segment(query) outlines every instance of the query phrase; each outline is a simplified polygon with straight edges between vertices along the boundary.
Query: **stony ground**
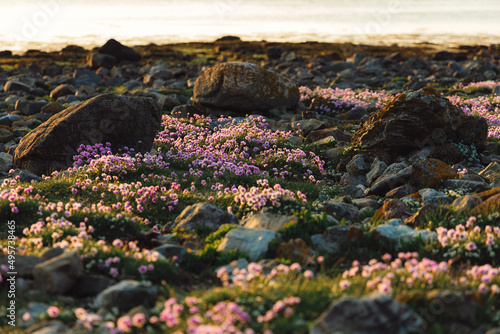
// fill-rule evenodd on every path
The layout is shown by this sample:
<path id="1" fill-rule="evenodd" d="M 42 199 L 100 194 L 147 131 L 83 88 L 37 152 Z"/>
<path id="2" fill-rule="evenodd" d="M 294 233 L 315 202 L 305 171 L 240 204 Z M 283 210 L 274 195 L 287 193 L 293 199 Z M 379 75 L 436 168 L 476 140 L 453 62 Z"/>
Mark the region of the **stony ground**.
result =
<path id="1" fill-rule="evenodd" d="M 96 52 L 70 46 L 55 54 L 32 50 L 21 56 L 0 52 L 0 130 L 0 169 L 3 182 L 0 191 L 1 278 L 0 324 L 6 333 L 386 333 L 500 333 L 499 293 L 500 225 L 500 73 L 498 45 L 448 48 L 431 45 L 415 47 L 375 47 L 344 44 L 243 42 L 229 38 L 218 42 L 156 46 L 152 45 L 124 49 L 112 43 L 106 47 L 120 52 Z M 144 130 L 151 138 L 151 151 L 98 143 L 77 147 L 68 170 L 46 171 L 20 169 L 22 139 L 45 128 L 47 119 L 102 93 L 153 98 L 162 112 L 158 131 Z M 211 66 L 229 61 L 251 62 L 286 77 L 298 86 L 295 106 L 283 78 L 257 68 L 279 98 L 241 100 L 246 92 L 239 92 L 234 106 L 221 105 L 210 92 L 210 79 L 204 88 L 195 80 Z M 49 145 L 43 156 L 51 163 L 68 150 L 62 143 L 71 133 Z M 10 301 L 15 300 L 16 328 L 10 325 Z M 11 265 L 15 267 L 15 299 L 9 273 Z M 225 72 L 225 83 L 241 75 Z M 250 85 L 244 91 L 268 93 Z M 239 80 L 225 93 L 242 86 Z"/>

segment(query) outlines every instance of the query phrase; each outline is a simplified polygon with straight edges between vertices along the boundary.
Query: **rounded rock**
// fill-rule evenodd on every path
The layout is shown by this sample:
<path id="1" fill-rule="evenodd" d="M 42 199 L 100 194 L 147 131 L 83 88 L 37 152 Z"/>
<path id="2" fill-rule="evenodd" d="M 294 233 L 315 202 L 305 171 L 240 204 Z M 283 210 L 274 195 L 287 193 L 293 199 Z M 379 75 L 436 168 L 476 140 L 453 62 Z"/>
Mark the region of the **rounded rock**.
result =
<path id="1" fill-rule="evenodd" d="M 267 70 L 262 67 L 255 64 L 242 62 L 228 62 L 213 66 L 200 75 L 195 83 L 193 99 L 196 103 L 207 107 L 247 113 L 253 111 L 268 111 L 274 108 L 289 109 L 296 107 L 299 102 L 300 94 L 297 86 L 288 78 L 282 75 Z"/>

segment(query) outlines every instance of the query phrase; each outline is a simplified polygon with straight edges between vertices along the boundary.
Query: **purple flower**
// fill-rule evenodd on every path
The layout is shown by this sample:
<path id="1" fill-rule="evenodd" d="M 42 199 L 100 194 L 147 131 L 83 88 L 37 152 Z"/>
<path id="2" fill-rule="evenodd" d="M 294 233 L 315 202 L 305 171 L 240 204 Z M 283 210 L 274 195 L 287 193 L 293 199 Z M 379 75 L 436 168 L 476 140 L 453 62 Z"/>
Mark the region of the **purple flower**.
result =
<path id="1" fill-rule="evenodd" d="M 484 294 L 486 294 L 488 291 L 488 286 L 484 283 L 480 283 L 482 284 L 479 284 L 478 288 L 478 292 Z"/>
<path id="2" fill-rule="evenodd" d="M 109 275 L 115 278 L 119 275 L 118 269 L 116 268 L 110 268 L 109 274 L 111 274 Z"/>
<path id="3" fill-rule="evenodd" d="M 471 242 L 468 243 L 465 247 L 467 251 L 472 251 L 476 249 L 477 247 L 475 243 L 471 241 Z"/>
<path id="4" fill-rule="evenodd" d="M 122 247 L 124 245 L 122 240 L 118 239 L 115 239 L 112 244 L 113 246 Z"/>

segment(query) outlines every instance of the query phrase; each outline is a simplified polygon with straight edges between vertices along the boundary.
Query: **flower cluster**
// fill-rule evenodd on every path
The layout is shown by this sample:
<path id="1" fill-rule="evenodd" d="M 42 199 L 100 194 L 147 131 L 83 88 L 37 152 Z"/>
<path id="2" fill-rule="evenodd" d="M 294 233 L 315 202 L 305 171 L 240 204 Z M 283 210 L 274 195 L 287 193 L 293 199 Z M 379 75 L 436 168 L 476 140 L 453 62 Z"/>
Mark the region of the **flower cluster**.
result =
<path id="1" fill-rule="evenodd" d="M 327 103 L 320 103 L 315 110 L 321 114 L 338 113 L 343 112 L 360 107 L 363 108 L 367 108 L 371 106 L 377 109 L 381 108 L 391 100 L 394 97 L 382 90 L 377 92 L 366 89 L 367 90 L 358 90 L 334 88 L 317 88 L 313 90 L 307 87 L 301 86 L 299 90 L 301 94 L 301 101 L 313 101 L 318 100 L 327 101 Z"/>
<path id="2" fill-rule="evenodd" d="M 239 203 L 240 208 L 249 208 L 254 211 L 258 211 L 264 208 L 270 204 L 273 207 L 281 207 L 281 201 L 286 200 L 294 201 L 298 200 L 304 203 L 307 202 L 306 196 L 301 191 L 293 192 L 287 189 L 282 188 L 279 184 L 274 185 L 274 187 L 270 187 L 267 180 L 262 179 L 257 181 L 257 182 L 260 187 L 252 187 L 247 190 L 244 186 L 239 186 L 235 192 L 234 201 L 235 203 Z"/>
<path id="3" fill-rule="evenodd" d="M 456 286 L 475 290 L 481 293 L 485 293 L 491 290 L 492 293 L 498 293 L 498 283 L 500 283 L 499 268 L 494 268 L 490 265 L 480 266 L 475 266 L 465 272 L 465 276 L 462 276 L 458 279 L 445 279 L 446 275 L 450 275 L 448 271 L 450 266 L 448 262 L 438 262 L 425 258 L 418 260 L 418 253 L 399 253 L 397 258 L 390 262 L 391 257 L 388 253 L 384 257 L 384 263 L 372 258 L 367 265 L 360 265 L 359 261 L 354 261 L 351 268 L 343 273 L 342 279 L 339 283 L 339 287 L 342 291 L 350 288 L 354 285 L 363 286 L 368 291 L 375 291 L 385 294 L 392 295 L 398 291 L 407 290 L 412 288 L 429 289 L 436 287 L 440 280 L 446 283 L 450 282 Z"/>
<path id="4" fill-rule="evenodd" d="M 257 322 L 262 323 L 269 323 L 281 313 L 285 318 L 290 318 L 293 314 L 293 306 L 297 304 L 301 301 L 299 297 L 287 297 L 282 300 L 278 300 L 272 307 L 272 308 L 265 313 L 265 315 L 259 315 L 257 318 Z"/>
<path id="5" fill-rule="evenodd" d="M 481 96 L 468 98 L 461 97 L 460 95 L 449 96 L 448 98 L 451 102 L 461 108 L 463 112 L 469 115 L 474 115 L 484 117 L 488 124 L 488 136 L 499 138 L 500 136 L 500 95 Z M 475 83 L 477 86 L 479 83 Z"/>
<path id="6" fill-rule="evenodd" d="M 155 140 L 155 144 L 159 146 L 167 161 L 188 162 L 195 172 L 211 170 L 214 176 L 223 175 L 227 173 L 238 175 L 265 174 L 281 178 L 298 177 L 296 167 L 300 167 L 312 174 L 314 169 L 319 175 L 323 170 L 324 161 L 312 153 L 307 154 L 299 149 L 289 149 L 282 146 L 293 133 L 289 132 L 269 130 L 266 120 L 261 116 L 256 117 L 250 116 L 241 121 L 226 119 L 218 119 L 219 125 L 210 128 L 211 120 L 197 116 L 187 123 L 167 116 L 163 120 L 164 130 L 160 132 Z M 197 122 L 203 118 L 203 123 Z"/>
<path id="7" fill-rule="evenodd" d="M 77 151 L 80 154 L 73 156 L 74 166 L 80 166 L 89 163 L 97 158 L 104 156 L 110 155 L 112 154 L 111 149 L 111 143 L 107 142 L 106 144 L 99 143 L 92 145 L 87 145 L 81 144 Z"/>
<path id="8" fill-rule="evenodd" d="M 131 317 L 127 315 L 120 317 L 117 321 L 115 326 L 108 326 L 108 330 L 112 334 L 119 332 L 122 333 L 130 333 L 135 328 L 141 328 L 148 324 L 169 328 L 173 330 L 178 329 L 184 321 L 187 325 L 187 333 L 243 333 L 237 328 L 241 328 L 251 318 L 237 303 L 224 301 L 216 303 L 212 308 L 203 313 L 198 306 L 199 302 L 198 298 L 194 297 L 186 297 L 183 305 L 177 302 L 176 298 L 170 298 L 164 302 L 163 308 L 158 315 L 151 315 L 148 320 L 143 313 L 137 313 Z M 244 333 L 254 333 L 251 329 Z M 174 333 L 180 333 L 179 330 Z"/>
<path id="9" fill-rule="evenodd" d="M 485 226 L 484 230 L 479 226 L 473 226 L 476 221 L 476 217 L 470 217 L 467 221 L 465 226 L 459 223 L 455 228 L 447 229 L 443 227 L 438 227 L 436 231 L 438 235 L 438 239 L 441 245 L 445 250 L 444 256 L 452 258 L 460 254 L 468 258 L 479 258 L 482 251 L 488 256 L 492 258 L 496 258 L 496 251 L 500 242 L 500 228 L 496 226 L 493 227 L 489 225 Z"/>
<path id="10" fill-rule="evenodd" d="M 302 269 L 299 263 L 294 263 L 289 266 L 284 264 L 279 264 L 268 273 L 264 275 L 262 266 L 252 261 L 246 268 L 233 268 L 230 272 L 227 266 L 221 267 L 217 272 L 217 277 L 220 279 L 224 286 L 239 286 L 245 289 L 248 289 L 248 284 L 253 281 L 257 280 L 268 281 L 276 280 L 276 278 L 284 277 L 291 272 L 300 273 Z M 310 270 L 305 270 L 302 275 L 306 279 L 311 279 L 314 277 L 314 273 Z M 317 259 L 322 262 L 323 260 L 323 256 Z"/>

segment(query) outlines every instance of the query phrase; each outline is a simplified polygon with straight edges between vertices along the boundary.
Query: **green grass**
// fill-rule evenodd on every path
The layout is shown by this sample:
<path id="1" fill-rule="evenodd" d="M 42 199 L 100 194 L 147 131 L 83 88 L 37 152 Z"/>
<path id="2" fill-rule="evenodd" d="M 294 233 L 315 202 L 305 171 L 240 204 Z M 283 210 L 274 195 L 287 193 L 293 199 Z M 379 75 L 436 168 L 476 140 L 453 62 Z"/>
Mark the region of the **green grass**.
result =
<path id="1" fill-rule="evenodd" d="M 161 90 L 157 92 L 164 95 L 175 94 L 182 95 L 187 97 L 189 98 L 193 96 L 193 89 L 191 88 L 187 88 L 189 89 L 177 90 Z"/>
<path id="2" fill-rule="evenodd" d="M 284 226 L 279 232 L 284 242 L 298 238 L 299 238 L 305 241 L 309 245 L 311 245 L 311 236 L 317 234 L 321 234 L 329 227 L 337 224 L 334 222 L 330 222 L 326 214 L 324 213 L 320 215 L 318 214 L 314 215 L 310 212 L 306 210 L 298 211 L 294 215 L 299 218 L 297 222 L 292 221 Z"/>
<path id="3" fill-rule="evenodd" d="M 15 224 L 16 230 L 16 235 L 21 235 L 24 228 L 31 226 L 32 223 L 36 222 L 39 202 L 35 200 L 29 199 L 25 201 L 17 201 L 15 204 L 19 211 L 18 213 L 13 213 L 11 209 L 10 203 L 8 200 L 0 199 L 0 217 L 9 221 L 13 220 L 17 223 Z M 7 228 L 7 224 L 0 224 L 0 238 L 2 239 L 6 238 Z"/>
<path id="4" fill-rule="evenodd" d="M 1 66 L 0 64 L 0 68 L 5 71 L 8 72 L 12 71 L 16 68 L 15 67 L 14 65 L 2 64 Z"/>
<path id="5" fill-rule="evenodd" d="M 401 77 L 395 76 L 397 77 L 391 78 L 391 82 L 399 82 L 403 81 L 404 82 L 408 81 L 408 78 L 406 77 Z"/>
<path id="6" fill-rule="evenodd" d="M 8 103 L 2 102 L 4 103 L 0 103 L 0 110 L 7 110 L 7 108 L 8 108 L 10 104 Z"/>
<path id="7" fill-rule="evenodd" d="M 337 295 L 332 290 L 332 280 L 323 276 L 320 276 L 310 280 L 303 278 L 300 273 L 291 273 L 284 277 L 279 277 L 275 283 L 271 284 L 265 280 L 253 282 L 249 283 L 247 289 L 239 287 L 218 288 L 210 290 L 198 295 L 202 300 L 202 305 L 207 307 L 221 301 L 230 300 L 234 301 L 240 305 L 244 306 L 245 310 L 252 316 L 252 327 L 258 332 L 262 333 L 264 329 L 269 329 L 276 333 L 306 333 L 309 324 L 317 318 L 328 306 Z M 280 314 L 277 320 L 270 323 L 257 323 L 255 320 L 258 315 L 262 315 L 272 308 L 276 301 L 281 300 L 292 295 L 300 298 L 301 302 L 294 307 L 293 317 L 287 318 Z"/>
<path id="8" fill-rule="evenodd" d="M 489 87 L 471 87 L 467 89 L 466 88 L 466 92 L 469 94 L 474 95 L 479 95 L 490 94 L 492 93 L 492 89 Z"/>

